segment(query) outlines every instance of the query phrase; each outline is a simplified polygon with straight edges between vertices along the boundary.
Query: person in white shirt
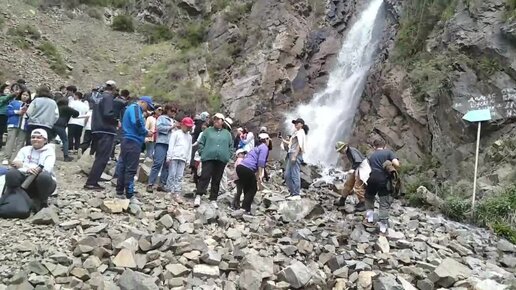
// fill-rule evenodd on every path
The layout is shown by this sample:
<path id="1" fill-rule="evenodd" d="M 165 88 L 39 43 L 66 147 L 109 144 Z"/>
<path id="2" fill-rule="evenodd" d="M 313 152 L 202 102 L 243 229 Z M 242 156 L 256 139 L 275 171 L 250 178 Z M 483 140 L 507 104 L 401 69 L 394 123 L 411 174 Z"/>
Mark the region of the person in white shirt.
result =
<path id="1" fill-rule="evenodd" d="M 80 148 L 82 152 L 82 153 L 91 146 L 90 155 L 94 155 L 94 147 L 93 149 L 94 144 L 92 144 L 92 135 L 91 131 L 92 115 L 92 104 L 89 104 L 90 108 L 85 117 L 84 134 L 82 143 L 80 144 Z"/>
<path id="2" fill-rule="evenodd" d="M 181 129 L 173 132 L 170 137 L 169 146 L 167 153 L 167 161 L 169 165 L 169 173 L 166 187 L 176 201 L 176 202 L 181 203 L 182 201 L 180 196 L 181 192 L 181 184 L 187 160 L 188 162 L 192 154 L 192 137 L 190 132 L 194 124 L 193 119 L 186 117 L 181 120 Z"/>
<path id="3" fill-rule="evenodd" d="M 283 139 L 283 142 L 289 146 L 286 168 L 284 174 L 285 181 L 290 193 L 289 199 L 295 200 L 300 198 L 301 184 L 301 175 L 300 177 L 301 165 L 303 162 L 303 153 L 306 152 L 306 136 L 309 129 L 304 120 L 299 118 L 291 122 L 295 125 L 295 131 L 292 135 L 289 141 Z"/>
<path id="4" fill-rule="evenodd" d="M 43 129 L 35 129 L 30 134 L 31 145 L 23 147 L 17 154 L 12 163 L 12 168 L 6 173 L 6 190 L 11 192 L 19 189 L 27 177 L 31 175 L 38 175 L 25 191 L 26 191 L 33 201 L 34 207 L 37 211 L 48 205 L 48 198 L 55 190 L 57 185 L 53 171 L 56 159 L 54 144 L 48 144 L 48 137 L 47 132 Z"/>
<path id="5" fill-rule="evenodd" d="M 88 103 L 83 101 L 83 94 L 80 92 L 74 92 L 73 100 L 69 103 L 69 107 L 79 112 L 79 117 L 75 118 L 71 118 L 68 124 L 68 136 L 69 152 L 73 153 L 78 151 L 80 147 L 81 139 L 82 134 L 86 119 L 86 116 L 89 110 L 89 106 Z"/>

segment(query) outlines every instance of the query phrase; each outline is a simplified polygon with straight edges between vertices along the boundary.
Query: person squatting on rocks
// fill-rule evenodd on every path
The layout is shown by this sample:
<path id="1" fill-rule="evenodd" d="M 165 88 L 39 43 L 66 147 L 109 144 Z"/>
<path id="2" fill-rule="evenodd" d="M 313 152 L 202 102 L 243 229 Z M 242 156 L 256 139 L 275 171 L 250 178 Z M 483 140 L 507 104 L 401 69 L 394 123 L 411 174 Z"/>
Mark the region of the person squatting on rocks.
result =
<path id="1" fill-rule="evenodd" d="M 335 205 L 340 206 L 344 206 L 346 202 L 347 197 L 353 192 L 355 193 L 358 199 L 358 203 L 355 207 L 355 211 L 365 211 L 365 183 L 361 180 L 360 175 L 360 168 L 362 163 L 365 159 L 364 155 L 356 148 L 350 146 L 347 143 L 339 141 L 336 144 L 335 148 L 337 152 L 346 157 L 351 165 L 351 169 L 347 173 L 347 177 L 342 192 L 342 196 Z"/>
<path id="2" fill-rule="evenodd" d="M 300 199 L 301 183 L 301 175 L 300 177 L 301 166 L 303 162 L 303 154 L 306 149 L 306 137 L 309 129 L 304 120 L 300 118 L 292 121 L 296 129 L 289 140 L 283 140 L 284 143 L 288 144 L 289 148 L 287 155 L 287 161 L 285 171 L 285 182 L 288 188 L 290 195 L 289 199 Z"/>
<path id="3" fill-rule="evenodd" d="M 191 130 L 194 125 L 194 121 L 188 117 L 184 117 L 181 122 L 179 130 L 176 130 L 171 134 L 166 159 L 169 167 L 168 174 L 168 179 L 166 184 L 166 188 L 174 200 L 179 203 L 182 203 L 181 194 L 181 184 L 187 162 L 189 162 L 192 151 L 192 137 L 190 133 Z"/>
<path id="4" fill-rule="evenodd" d="M 388 172 L 385 169 L 385 165 L 386 161 L 390 161 L 395 168 L 399 168 L 400 164 L 393 151 L 385 148 L 386 144 L 383 139 L 376 139 L 373 143 L 375 150 L 369 157 L 368 160 L 371 167 L 371 173 L 368 180 L 365 194 L 366 218 L 363 224 L 369 227 L 374 227 L 374 205 L 376 194 L 379 198 L 379 204 L 378 225 L 381 233 L 384 234 L 387 232 L 389 225 L 389 211 L 392 201 L 391 191 L 388 187 L 390 177 Z"/>
<path id="5" fill-rule="evenodd" d="M 57 104 L 53 98 L 49 88 L 46 86 L 41 86 L 37 91 L 36 97 L 30 104 L 28 108 L 26 113 L 28 117 L 27 125 L 27 131 L 31 132 L 38 128 L 43 129 L 47 132 L 48 139 L 49 141 L 53 140 L 53 132 L 52 130 L 54 125 L 59 118 L 59 112 Z M 27 144 L 30 144 L 30 135 L 26 137 L 28 137 Z"/>
<path id="6" fill-rule="evenodd" d="M 245 212 L 249 214 L 251 213 L 251 206 L 257 191 L 264 179 L 264 170 L 266 165 L 270 147 L 270 139 L 268 134 L 264 133 L 259 135 L 259 141 L 260 143 L 258 147 L 253 148 L 236 168 L 239 182 L 244 194 L 244 198 L 242 203 L 242 207 Z M 240 196 L 235 196 L 234 201 L 234 208 L 240 207 Z"/>
<path id="7" fill-rule="evenodd" d="M 68 142 L 69 146 L 68 148 L 71 155 L 77 153 L 80 148 L 81 140 L 82 135 L 85 124 L 85 120 L 89 110 L 89 104 L 83 100 L 83 94 L 80 92 L 75 92 L 72 100 L 69 104 L 69 107 L 79 112 L 79 117 L 75 118 L 71 118 L 68 124 Z"/>
<path id="8" fill-rule="evenodd" d="M 69 143 L 68 136 L 66 131 L 66 127 L 71 118 L 79 118 L 79 112 L 69 106 L 69 102 L 67 98 L 63 98 L 57 101 L 59 112 L 59 117 L 53 127 L 53 133 L 58 136 L 61 140 L 62 144 L 63 157 L 65 162 L 69 162 L 73 160 L 73 158 L 69 156 Z"/>
<path id="9" fill-rule="evenodd" d="M 38 211 L 42 208 L 47 206 L 49 196 L 56 190 L 56 183 L 53 171 L 56 159 L 54 145 L 48 143 L 48 135 L 46 131 L 42 129 L 34 129 L 30 135 L 31 145 L 23 147 L 17 154 L 12 163 L 12 168 L 6 173 L 6 192 L 18 190 L 29 175 L 38 175 L 26 190 L 27 193 L 33 202 L 34 209 Z"/>
<path id="10" fill-rule="evenodd" d="M 198 143 L 199 153 L 201 157 L 202 167 L 202 171 L 201 176 L 197 185 L 196 195 L 194 203 L 194 206 L 200 206 L 201 196 L 207 192 L 207 187 L 211 180 L 210 196 L 209 198 L 214 208 L 218 208 L 216 201 L 218 196 L 221 181 L 226 165 L 230 159 L 232 154 L 233 144 L 231 133 L 227 130 L 223 128 L 224 124 L 224 116 L 220 113 L 216 113 L 213 118 L 213 126 L 205 129 Z"/>
<path id="11" fill-rule="evenodd" d="M 157 191 L 165 192 L 169 171 L 169 167 L 166 163 L 167 159 L 167 152 L 169 148 L 169 142 L 171 134 L 176 128 L 176 122 L 174 119 L 177 113 L 177 109 L 170 103 L 165 105 L 164 110 L 165 112 L 157 118 L 156 125 L 157 136 L 154 151 L 153 163 L 146 190 L 148 193 L 152 193 L 159 174 L 160 176 L 160 181 L 157 187 Z"/>
<path id="12" fill-rule="evenodd" d="M 235 171 L 233 181 L 236 187 L 236 191 L 232 204 L 232 208 L 237 211 L 240 207 L 240 201 L 243 190 L 241 183 L 239 181 L 238 175 L 236 171 L 236 168 L 240 165 L 242 161 L 245 157 L 247 153 L 242 149 L 238 149 L 235 154 L 235 158 L 236 158 L 234 166 L 235 166 Z"/>
<path id="13" fill-rule="evenodd" d="M 117 181 L 116 190 L 117 197 L 129 199 L 131 203 L 136 204 L 142 204 L 134 195 L 134 187 L 131 186 L 137 171 L 139 163 L 141 149 L 144 143 L 145 137 L 152 135 L 152 132 L 148 131 L 145 127 L 144 112 L 148 110 L 154 110 L 154 106 L 151 97 L 147 96 L 143 96 L 137 101 L 139 102 L 129 105 L 126 109 L 122 121 L 123 137 L 121 145 L 121 150 L 119 160 L 121 169 L 118 173 L 118 177 Z"/>
<path id="14" fill-rule="evenodd" d="M 95 154 L 95 159 L 84 188 L 90 190 L 101 190 L 105 188 L 101 186 L 98 183 L 105 168 L 109 160 L 116 133 L 118 122 L 116 114 L 113 105 L 114 93 L 116 89 L 116 83 L 113 81 L 107 81 L 103 92 L 98 102 L 94 106 L 92 114 L 92 149 L 89 154 Z"/>
<path id="15" fill-rule="evenodd" d="M 27 119 L 26 113 L 31 101 L 31 92 L 26 89 L 21 93 L 19 97 L 11 101 L 7 107 L 7 113 L 8 117 L 7 128 L 8 133 L 6 146 L 5 151 L 6 159 L 10 162 L 13 160 L 19 150 L 25 145 L 27 137 L 26 135 Z"/>

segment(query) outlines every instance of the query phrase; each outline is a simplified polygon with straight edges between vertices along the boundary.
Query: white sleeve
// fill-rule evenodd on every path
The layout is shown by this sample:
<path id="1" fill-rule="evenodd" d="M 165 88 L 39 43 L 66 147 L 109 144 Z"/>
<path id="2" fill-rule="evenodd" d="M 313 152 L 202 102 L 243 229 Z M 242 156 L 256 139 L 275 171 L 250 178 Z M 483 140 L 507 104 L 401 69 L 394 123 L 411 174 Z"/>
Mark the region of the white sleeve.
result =
<path id="1" fill-rule="evenodd" d="M 43 170 L 47 172 L 52 173 L 56 160 L 55 150 L 52 148 L 47 149 L 51 152 L 47 155 L 42 163 L 43 167 L 44 166 Z"/>

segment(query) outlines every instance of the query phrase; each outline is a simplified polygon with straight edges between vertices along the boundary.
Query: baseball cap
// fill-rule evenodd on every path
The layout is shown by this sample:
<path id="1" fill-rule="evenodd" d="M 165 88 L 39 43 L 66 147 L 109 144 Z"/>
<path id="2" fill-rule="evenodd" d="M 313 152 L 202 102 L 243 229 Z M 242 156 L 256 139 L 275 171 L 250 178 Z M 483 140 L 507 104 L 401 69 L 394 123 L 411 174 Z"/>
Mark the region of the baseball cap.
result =
<path id="1" fill-rule="evenodd" d="M 258 136 L 260 140 L 269 139 L 269 135 L 266 133 L 260 133 Z"/>
<path id="2" fill-rule="evenodd" d="M 263 126 L 260 128 L 260 132 L 267 132 L 267 128 L 264 126 Z"/>
<path id="3" fill-rule="evenodd" d="M 208 119 L 210 115 L 209 113 L 205 111 L 206 112 L 203 112 L 199 115 L 201 120 L 204 121 L 206 121 L 207 117 Z"/>
<path id="4" fill-rule="evenodd" d="M 147 106 L 148 104 L 150 110 L 154 110 L 154 106 L 153 102 L 152 97 L 148 96 L 143 96 L 139 98 L 139 101 L 143 101 L 143 102 L 147 103 Z"/>
<path id="5" fill-rule="evenodd" d="M 214 118 L 216 118 L 224 120 L 225 119 L 224 115 L 220 113 L 216 113 L 213 117 Z"/>
<path id="6" fill-rule="evenodd" d="M 181 124 L 187 127 L 192 127 L 194 126 L 194 122 L 190 117 L 186 117 L 182 119 Z"/>
<path id="7" fill-rule="evenodd" d="M 44 139 L 48 140 L 48 135 L 46 131 L 42 129 L 35 129 L 31 132 L 31 136 L 34 135 L 39 135 L 43 137 Z"/>
<path id="8" fill-rule="evenodd" d="M 338 141 L 335 146 L 336 151 L 340 152 L 343 148 L 347 146 L 347 143 L 346 143 L 342 141 Z"/>
<path id="9" fill-rule="evenodd" d="M 298 119 L 292 120 L 293 125 L 294 124 L 300 123 L 304 125 L 305 125 L 305 121 L 301 118 L 296 118 Z"/>
<path id="10" fill-rule="evenodd" d="M 105 84 L 109 86 L 116 86 L 116 82 L 112 80 L 107 80 Z"/>

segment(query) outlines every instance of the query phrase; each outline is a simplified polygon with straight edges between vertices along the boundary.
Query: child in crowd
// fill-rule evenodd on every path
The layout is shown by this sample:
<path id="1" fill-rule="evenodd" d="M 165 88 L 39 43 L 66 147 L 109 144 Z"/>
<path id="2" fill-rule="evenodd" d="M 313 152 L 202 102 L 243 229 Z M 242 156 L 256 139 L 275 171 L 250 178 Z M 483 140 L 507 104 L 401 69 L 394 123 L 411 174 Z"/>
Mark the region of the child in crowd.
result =
<path id="1" fill-rule="evenodd" d="M 242 187 L 240 183 L 239 184 L 238 176 L 236 173 L 236 168 L 242 161 L 245 157 L 246 153 L 243 149 L 238 149 L 236 152 L 236 160 L 234 166 L 235 170 L 233 180 L 233 182 L 236 186 L 237 190 L 233 200 L 232 207 L 235 211 L 236 210 L 240 209 L 240 201 L 242 193 Z"/>
<path id="2" fill-rule="evenodd" d="M 177 203 L 182 203 L 181 196 L 181 184 L 186 164 L 190 159 L 192 148 L 192 137 L 190 132 L 194 124 L 193 119 L 186 117 L 181 120 L 181 129 L 173 132 L 170 137 L 167 155 L 167 159 L 169 166 L 169 174 L 166 187 L 171 194 L 171 197 L 174 198 Z"/>

